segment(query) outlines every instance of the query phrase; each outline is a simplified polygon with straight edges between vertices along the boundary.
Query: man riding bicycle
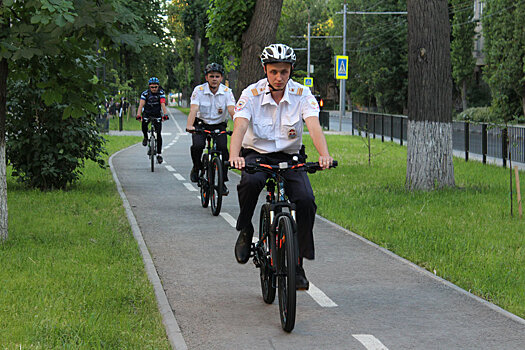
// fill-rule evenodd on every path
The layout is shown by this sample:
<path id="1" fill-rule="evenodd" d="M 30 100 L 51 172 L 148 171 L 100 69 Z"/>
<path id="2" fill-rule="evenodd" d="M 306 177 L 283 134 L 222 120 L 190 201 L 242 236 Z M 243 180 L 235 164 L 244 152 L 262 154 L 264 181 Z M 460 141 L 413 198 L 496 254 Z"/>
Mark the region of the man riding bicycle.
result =
<path id="1" fill-rule="evenodd" d="M 230 144 L 230 162 L 236 169 L 243 169 L 246 163 L 253 163 L 257 159 L 274 164 L 292 160 L 295 155 L 299 155 L 302 146 L 303 122 L 305 122 L 315 147 L 319 154 L 319 164 L 325 170 L 332 164 L 333 160 L 329 153 L 326 141 L 319 122 L 319 104 L 308 88 L 290 79 L 296 59 L 293 49 L 283 44 L 273 44 L 265 47 L 261 55 L 261 63 L 267 77 L 245 88 L 235 107 L 234 128 Z M 303 258 L 314 259 L 313 228 L 316 210 L 315 198 L 307 174 L 303 172 L 289 171 L 285 173 L 286 191 L 291 202 L 296 204 L 299 257 L 296 272 L 296 289 L 309 289 L 309 282 L 306 277 L 303 266 Z M 240 212 L 237 222 L 236 229 L 240 231 L 235 247 L 235 255 L 238 262 L 244 264 L 249 260 L 254 229 L 251 220 L 261 191 L 268 175 L 261 172 L 250 174 L 243 170 L 238 190 Z"/>
<path id="2" fill-rule="evenodd" d="M 141 93 L 140 101 L 137 114 L 136 119 L 142 121 L 142 130 L 144 137 L 142 142 L 143 146 L 146 146 L 148 141 L 148 126 L 151 121 L 153 123 L 157 137 L 157 161 L 160 165 L 163 161 L 161 154 L 162 148 L 162 136 L 161 138 L 162 125 L 160 119 L 164 121 L 168 119 L 168 115 L 165 103 L 166 103 L 165 93 L 160 87 L 159 79 L 155 77 L 151 77 L 149 80 L 149 89 Z M 142 111 L 144 114 L 144 118 L 142 118 Z"/>
<path id="3" fill-rule="evenodd" d="M 233 116 L 234 112 L 235 100 L 231 89 L 222 84 L 224 73 L 224 68 L 219 64 L 215 63 L 211 63 L 206 66 L 204 71 L 206 83 L 196 86 L 192 94 L 191 99 L 190 111 L 188 116 L 186 130 L 190 131 L 195 129 L 196 126 L 209 130 L 215 130 L 226 131 L 228 115 Z M 198 182 L 199 171 L 202 167 L 201 160 L 202 153 L 205 146 L 206 139 L 206 135 L 202 134 L 192 133 L 192 145 L 190 149 L 193 165 L 190 175 L 191 182 Z M 227 134 L 222 134 L 216 139 L 217 148 L 221 153 L 225 161 L 229 156 L 227 145 Z M 224 182 L 228 181 L 228 168 L 224 167 Z M 228 195 L 228 190 L 224 184 L 223 191 L 223 195 Z"/>

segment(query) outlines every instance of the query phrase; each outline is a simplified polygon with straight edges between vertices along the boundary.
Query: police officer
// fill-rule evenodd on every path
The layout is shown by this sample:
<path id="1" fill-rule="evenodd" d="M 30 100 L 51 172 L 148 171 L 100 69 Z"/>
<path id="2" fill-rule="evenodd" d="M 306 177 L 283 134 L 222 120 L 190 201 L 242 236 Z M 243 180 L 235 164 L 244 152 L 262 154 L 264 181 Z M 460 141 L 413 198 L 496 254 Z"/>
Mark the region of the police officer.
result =
<path id="1" fill-rule="evenodd" d="M 224 68 L 219 64 L 215 63 L 211 63 L 206 66 L 204 71 L 206 83 L 196 86 L 192 94 L 191 99 L 190 111 L 188 116 L 186 130 L 188 131 L 195 130 L 195 126 L 199 126 L 208 130 L 226 130 L 228 115 L 233 116 L 234 112 L 235 100 L 231 89 L 222 84 L 224 73 Z M 205 146 L 206 136 L 202 134 L 194 134 L 192 136 L 192 145 L 190 149 L 193 165 L 190 175 L 191 182 L 198 182 L 198 172 L 202 168 L 201 159 L 202 153 Z M 227 134 L 222 134 L 216 139 L 218 149 L 222 154 L 224 160 L 228 159 L 229 155 L 227 145 Z M 224 169 L 224 181 L 228 181 L 228 170 L 226 166 Z M 223 192 L 224 196 L 228 194 L 228 190 L 224 184 Z"/>
<path id="2" fill-rule="evenodd" d="M 161 155 L 162 149 L 162 139 L 161 135 L 162 125 L 160 120 L 156 120 L 162 117 L 162 121 L 168 120 L 168 115 L 165 103 L 165 93 L 160 87 L 160 83 L 158 77 L 151 77 L 149 80 L 149 88 L 143 92 L 141 95 L 136 119 L 142 121 L 142 130 L 144 137 L 142 142 L 143 146 L 147 146 L 148 136 L 147 137 L 149 121 L 153 123 L 157 137 L 157 160 L 160 165 L 164 161 Z M 142 110 L 144 114 L 144 118 L 142 118 Z"/>
<path id="3" fill-rule="evenodd" d="M 319 122 L 319 105 L 308 88 L 290 79 L 296 59 L 293 49 L 283 44 L 273 44 L 265 47 L 261 55 L 261 62 L 267 77 L 245 88 L 235 107 L 234 128 L 230 146 L 230 162 L 238 169 L 242 169 L 246 163 L 254 162 L 257 157 L 274 164 L 292 159 L 294 155 L 299 153 L 302 145 L 303 121 L 305 122 L 315 147 L 319 154 L 319 163 L 323 169 L 329 168 L 333 160 L 329 153 L 326 141 Z M 285 174 L 288 198 L 296 204 L 299 248 L 299 263 L 297 267 L 296 285 L 298 289 L 308 289 L 309 285 L 303 266 L 303 258 L 314 259 L 313 228 L 316 210 L 312 188 L 306 173 L 290 171 Z M 240 231 L 235 247 L 235 255 L 238 262 L 243 264 L 249 261 L 252 237 L 254 230 L 251 221 L 259 195 L 265 184 L 267 174 L 261 173 L 249 174 L 242 170 L 238 193 L 240 212 L 236 227 Z"/>

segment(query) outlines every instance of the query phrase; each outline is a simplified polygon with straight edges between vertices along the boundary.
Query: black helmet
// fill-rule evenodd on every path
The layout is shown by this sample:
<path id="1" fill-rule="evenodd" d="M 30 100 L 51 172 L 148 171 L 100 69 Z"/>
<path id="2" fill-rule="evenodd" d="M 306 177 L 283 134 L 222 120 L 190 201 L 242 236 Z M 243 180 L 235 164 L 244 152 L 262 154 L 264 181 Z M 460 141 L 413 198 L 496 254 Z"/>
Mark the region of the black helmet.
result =
<path id="1" fill-rule="evenodd" d="M 268 63 L 276 63 L 280 62 L 289 63 L 293 66 L 295 65 L 296 57 L 293 49 L 286 45 L 282 44 L 271 44 L 263 49 L 260 58 L 261 58 L 261 62 L 264 67 Z"/>
<path id="2" fill-rule="evenodd" d="M 221 74 L 222 75 L 224 75 L 224 68 L 219 64 L 214 62 L 207 65 L 206 66 L 204 71 L 204 75 L 206 75 L 209 73 L 213 72 L 217 72 Z"/>

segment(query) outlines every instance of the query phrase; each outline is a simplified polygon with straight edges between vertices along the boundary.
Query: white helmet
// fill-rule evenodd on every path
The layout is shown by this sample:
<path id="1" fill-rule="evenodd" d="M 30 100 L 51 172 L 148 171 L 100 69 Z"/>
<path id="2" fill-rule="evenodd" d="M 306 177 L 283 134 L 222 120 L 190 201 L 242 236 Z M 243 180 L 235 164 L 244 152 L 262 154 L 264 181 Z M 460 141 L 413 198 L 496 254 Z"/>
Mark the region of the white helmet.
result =
<path id="1" fill-rule="evenodd" d="M 286 45 L 282 44 L 271 44 L 263 49 L 260 57 L 263 67 L 268 63 L 274 63 L 281 62 L 290 63 L 293 67 L 296 60 L 296 56 L 293 49 Z"/>

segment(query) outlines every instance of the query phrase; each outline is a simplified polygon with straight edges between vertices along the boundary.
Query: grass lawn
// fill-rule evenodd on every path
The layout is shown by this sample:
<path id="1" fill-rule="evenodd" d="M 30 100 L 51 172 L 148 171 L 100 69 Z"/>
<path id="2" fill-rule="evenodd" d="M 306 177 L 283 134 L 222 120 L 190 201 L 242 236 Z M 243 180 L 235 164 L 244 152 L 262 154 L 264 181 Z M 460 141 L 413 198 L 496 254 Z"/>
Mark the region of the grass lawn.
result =
<path id="1" fill-rule="evenodd" d="M 368 152 L 363 140 L 356 136 L 327 135 L 327 139 L 332 156 L 339 161 L 339 168 L 318 173 L 310 177 L 316 197 L 319 214 L 413 262 L 473 293 L 488 300 L 521 317 L 525 317 L 525 219 L 519 220 L 515 202 L 515 217 L 510 217 L 509 186 L 509 170 L 495 166 L 455 159 L 454 168 L 457 188 L 439 191 L 411 193 L 404 189 L 406 173 L 406 148 L 392 143 L 382 143 L 378 140 L 372 140 L 372 165 L 368 166 Z M 304 139 L 309 155 L 309 161 L 316 161 L 317 154 L 307 135 Z M 522 184 L 525 182 L 525 175 L 521 173 Z"/>
<path id="2" fill-rule="evenodd" d="M 170 349 L 152 287 L 145 273 L 141 256 L 133 236 L 109 169 L 100 169 L 92 162 L 88 162 L 80 182 L 67 191 L 42 192 L 25 188 L 8 175 L 9 237 L 6 243 L 0 245 L 0 349 L 6 349 L 166 349 Z M 140 137 L 108 137 L 107 147 L 109 154 L 140 141 Z"/>

